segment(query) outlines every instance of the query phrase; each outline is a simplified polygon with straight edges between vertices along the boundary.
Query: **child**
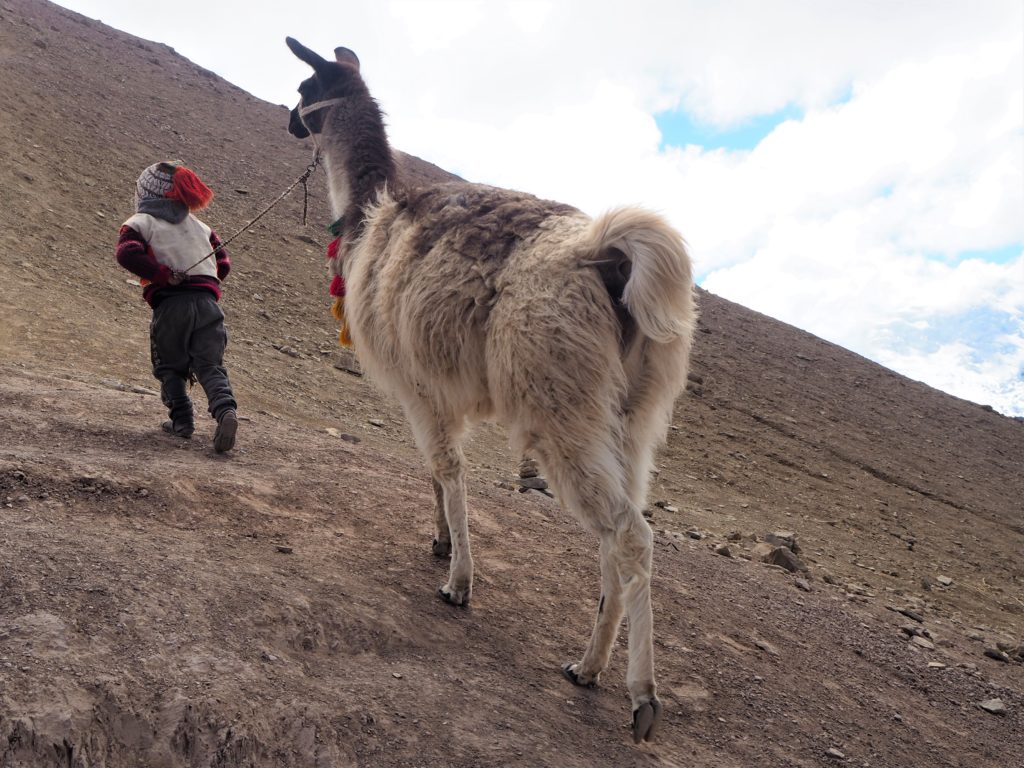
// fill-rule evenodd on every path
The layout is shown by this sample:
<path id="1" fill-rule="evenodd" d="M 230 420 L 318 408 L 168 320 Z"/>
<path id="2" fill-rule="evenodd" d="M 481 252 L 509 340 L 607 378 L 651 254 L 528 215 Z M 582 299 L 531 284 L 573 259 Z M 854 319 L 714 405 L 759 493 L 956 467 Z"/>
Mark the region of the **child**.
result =
<path id="1" fill-rule="evenodd" d="M 189 439 L 194 431 L 193 409 L 187 383 L 191 371 L 205 390 L 211 414 L 218 422 L 213 445 L 218 454 L 233 449 L 238 425 L 237 408 L 223 360 L 227 339 L 223 313 L 219 306 L 220 283 L 230 272 L 229 254 L 223 248 L 210 258 L 199 261 L 222 243 L 212 229 L 190 213 L 205 208 L 214 194 L 191 170 L 176 162 L 159 162 L 145 169 L 136 181 L 136 213 L 121 226 L 116 252 L 118 263 L 141 278 L 144 299 L 154 308 L 150 331 L 153 374 L 161 383 L 161 398 L 171 417 L 161 425 L 166 432 Z"/>

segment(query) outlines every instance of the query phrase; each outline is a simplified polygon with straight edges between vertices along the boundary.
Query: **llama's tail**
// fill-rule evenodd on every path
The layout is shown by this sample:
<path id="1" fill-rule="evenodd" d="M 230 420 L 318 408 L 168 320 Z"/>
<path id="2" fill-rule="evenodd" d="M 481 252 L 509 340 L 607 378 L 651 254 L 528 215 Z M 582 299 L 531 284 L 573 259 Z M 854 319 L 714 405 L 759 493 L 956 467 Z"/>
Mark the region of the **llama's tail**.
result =
<path id="1" fill-rule="evenodd" d="M 589 235 L 593 263 L 606 265 L 601 269 L 606 284 L 617 279 L 608 275 L 616 275 L 625 282 L 621 288 L 621 300 L 644 336 L 663 344 L 691 335 L 695 329 L 697 318 L 694 298 L 691 260 L 681 235 L 660 216 L 642 209 L 629 207 L 611 210 L 594 220 Z"/>

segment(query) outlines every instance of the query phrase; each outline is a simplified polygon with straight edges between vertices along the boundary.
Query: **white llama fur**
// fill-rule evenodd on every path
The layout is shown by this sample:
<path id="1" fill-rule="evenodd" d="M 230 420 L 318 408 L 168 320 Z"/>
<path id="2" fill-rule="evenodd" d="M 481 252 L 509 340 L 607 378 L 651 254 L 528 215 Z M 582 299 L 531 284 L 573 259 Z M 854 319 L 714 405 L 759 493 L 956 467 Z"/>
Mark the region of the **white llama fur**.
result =
<path id="1" fill-rule="evenodd" d="M 632 699 L 634 740 L 651 739 L 661 716 L 654 675 L 651 596 L 652 532 L 642 515 L 655 449 L 665 436 L 675 399 L 684 387 L 696 318 L 691 265 L 682 237 L 659 216 L 637 208 L 618 208 L 593 220 L 575 209 L 517 192 L 458 182 L 406 189 L 392 166 L 378 107 L 365 89 L 354 54 L 340 47 L 331 63 L 289 38 L 292 50 L 316 72 L 299 87 L 302 99 L 289 128 L 299 138 L 314 133 L 327 164 L 331 199 L 345 226 L 341 266 L 347 285 L 345 311 L 356 351 L 368 375 L 400 400 L 431 472 L 435 493 L 435 554 L 451 557 L 449 579 L 438 591 L 445 601 L 462 606 L 470 600 L 473 581 L 461 440 L 470 422 L 494 418 L 507 426 L 514 448 L 537 458 L 561 503 L 600 539 L 601 600 L 590 642 L 581 660 L 562 669 L 576 685 L 593 685 L 607 665 L 623 614 L 629 616 L 627 685 Z"/>

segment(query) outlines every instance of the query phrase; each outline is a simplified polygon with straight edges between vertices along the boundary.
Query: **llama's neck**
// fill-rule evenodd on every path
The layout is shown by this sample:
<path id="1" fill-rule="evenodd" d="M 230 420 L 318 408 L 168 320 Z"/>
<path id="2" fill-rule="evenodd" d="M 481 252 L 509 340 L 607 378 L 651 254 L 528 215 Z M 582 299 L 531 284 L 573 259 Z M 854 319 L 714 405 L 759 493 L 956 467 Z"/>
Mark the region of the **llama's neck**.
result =
<path id="1" fill-rule="evenodd" d="M 323 152 L 323 160 L 328 182 L 328 190 L 334 219 L 340 219 L 350 205 L 351 195 L 344 158 L 338 156 L 343 154 L 343 149 L 339 148 L 334 151 L 329 151 L 325 148 Z"/>
<path id="2" fill-rule="evenodd" d="M 366 209 L 373 204 L 386 186 L 393 186 L 395 181 L 395 167 L 379 108 L 368 95 L 365 99 L 351 99 L 357 103 L 344 105 L 329 114 L 323 132 L 322 147 L 333 213 L 336 219 L 344 218 L 344 228 L 347 236 L 356 236 L 360 233 Z"/>

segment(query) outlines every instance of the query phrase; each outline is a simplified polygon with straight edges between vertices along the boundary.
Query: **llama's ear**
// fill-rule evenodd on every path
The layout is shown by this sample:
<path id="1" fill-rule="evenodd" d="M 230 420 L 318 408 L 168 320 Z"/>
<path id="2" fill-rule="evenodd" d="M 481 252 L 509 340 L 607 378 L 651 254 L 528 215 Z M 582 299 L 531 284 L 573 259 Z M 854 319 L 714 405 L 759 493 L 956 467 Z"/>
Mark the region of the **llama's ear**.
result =
<path id="1" fill-rule="evenodd" d="M 320 71 L 330 63 L 313 51 L 307 48 L 293 38 L 286 36 L 286 43 L 290 49 L 298 58 L 306 63 L 316 71 Z"/>
<path id="2" fill-rule="evenodd" d="M 347 48 L 340 46 L 334 49 L 336 60 L 339 64 L 350 66 L 359 71 L 360 67 L 360 61 L 354 52 Z"/>

